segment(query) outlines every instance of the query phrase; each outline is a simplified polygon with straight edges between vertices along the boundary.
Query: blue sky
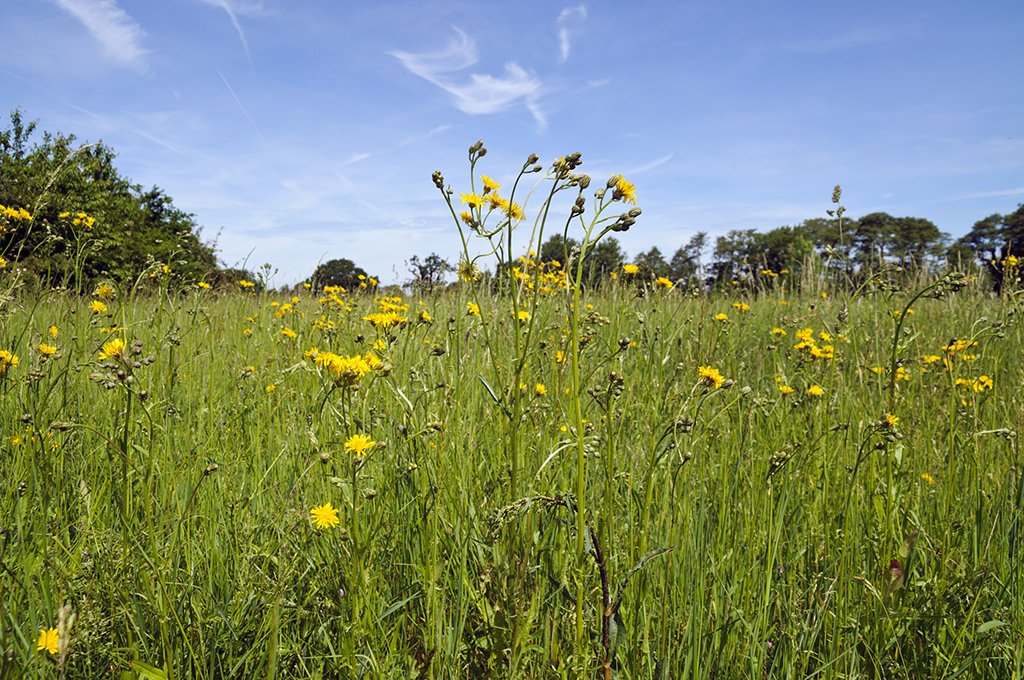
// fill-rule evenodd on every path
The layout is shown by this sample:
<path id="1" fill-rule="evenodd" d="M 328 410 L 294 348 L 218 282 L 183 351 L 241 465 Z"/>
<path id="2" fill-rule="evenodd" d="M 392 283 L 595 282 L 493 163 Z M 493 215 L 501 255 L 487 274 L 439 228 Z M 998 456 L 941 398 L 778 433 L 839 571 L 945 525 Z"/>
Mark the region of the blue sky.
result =
<path id="1" fill-rule="evenodd" d="M 409 278 L 403 261 L 434 252 L 455 261 L 461 242 L 430 176 L 438 169 L 457 192 L 468 190 L 467 147 L 480 138 L 489 150 L 477 170 L 509 184 L 529 153 L 538 153 L 545 165 L 561 155 L 582 151 L 585 171 L 600 182 L 617 173 L 635 184 L 643 216 L 619 241 L 630 255 L 657 245 L 667 257 L 699 230 L 717 236 L 731 229 L 769 229 L 825 215 L 834 185 L 841 184 L 850 216 L 878 211 L 930 219 L 942 230 L 958 237 L 987 214 L 1012 212 L 1024 199 L 1024 8 L 1020 0 L 969 3 L 926 0 L 843 3 L 787 1 L 609 3 L 355 2 L 315 0 L 31 0 L 4 3 L 0 63 L 3 114 L 18 106 L 44 130 L 74 133 L 81 141 L 102 141 L 117 151 L 119 171 L 140 185 L 162 187 L 181 209 L 194 214 L 228 266 L 274 264 L 277 285 L 300 281 L 322 260 L 348 257 L 386 283 Z"/>

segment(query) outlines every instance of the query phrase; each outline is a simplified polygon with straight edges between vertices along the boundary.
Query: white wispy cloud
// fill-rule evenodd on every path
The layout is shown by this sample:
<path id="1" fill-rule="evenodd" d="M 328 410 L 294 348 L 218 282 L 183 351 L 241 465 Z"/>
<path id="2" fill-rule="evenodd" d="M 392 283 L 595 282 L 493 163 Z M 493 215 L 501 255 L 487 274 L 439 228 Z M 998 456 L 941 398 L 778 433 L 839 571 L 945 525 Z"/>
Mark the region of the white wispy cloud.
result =
<path id="1" fill-rule="evenodd" d="M 262 140 L 266 141 L 262 133 L 257 126 L 246 110 L 223 74 L 218 68 L 217 71 L 225 85 L 243 114 L 247 119 Z"/>
<path id="2" fill-rule="evenodd" d="M 474 65 L 479 58 L 475 41 L 458 28 L 453 27 L 457 35 L 445 48 L 436 52 L 415 54 L 401 51 L 389 52 L 395 57 L 410 71 L 453 95 L 455 107 L 468 114 L 490 114 L 505 110 L 521 99 L 542 128 L 546 126 L 546 121 L 536 102 L 542 87 L 540 80 L 514 62 L 506 62 L 504 76 L 498 77 L 488 74 L 471 73 L 468 77 L 456 78 L 453 74 Z"/>
<path id="3" fill-rule="evenodd" d="M 146 35 L 139 23 L 117 5 L 116 0 L 52 0 L 59 6 L 81 22 L 89 32 L 102 46 L 106 54 L 117 62 L 140 70 L 145 68 L 145 56 L 147 52 L 142 46 L 142 40 Z"/>
<path id="4" fill-rule="evenodd" d="M 628 175 L 635 175 L 648 171 L 669 161 L 674 156 L 674 152 L 670 152 L 669 154 L 629 170 Z"/>
<path id="5" fill-rule="evenodd" d="M 587 13 L 584 4 L 573 7 L 568 7 L 562 10 L 557 20 L 560 52 L 560 63 L 564 63 L 568 58 L 571 50 L 570 31 L 570 26 L 578 20 L 582 20 L 587 18 Z"/>
<path id="6" fill-rule="evenodd" d="M 204 3 L 222 9 L 227 14 L 239 37 L 247 56 L 251 62 L 251 57 L 248 44 L 243 30 L 237 18 L 237 14 L 242 13 L 243 15 L 255 13 L 260 10 L 260 6 L 249 3 L 242 4 L 230 2 L 227 0 L 200 0 Z"/>

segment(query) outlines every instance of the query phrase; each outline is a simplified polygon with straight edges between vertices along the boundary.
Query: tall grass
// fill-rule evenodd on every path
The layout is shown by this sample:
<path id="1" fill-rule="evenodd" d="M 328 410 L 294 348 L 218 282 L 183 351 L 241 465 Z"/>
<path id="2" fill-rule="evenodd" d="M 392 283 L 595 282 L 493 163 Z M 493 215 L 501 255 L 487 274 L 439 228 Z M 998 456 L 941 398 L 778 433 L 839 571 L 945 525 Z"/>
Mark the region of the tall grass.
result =
<path id="1" fill-rule="evenodd" d="M 961 291 L 946 281 L 941 299 L 913 298 L 932 281 L 905 290 L 879 284 L 854 295 L 827 286 L 816 272 L 733 297 L 697 296 L 621 275 L 589 290 L 525 257 L 507 288 L 469 280 L 431 297 L 396 299 L 372 292 L 288 295 L 242 290 L 174 292 L 163 286 L 126 287 L 95 313 L 89 300 L 61 293 L 21 294 L 6 272 L 0 338 L 12 357 L 0 377 L 3 494 L 0 542 L 0 661 L 3 677 L 169 677 L 557 678 L 561 677 L 684 678 L 1022 677 L 1019 434 L 1022 364 L 1018 297 L 992 298 L 974 281 Z M 358 377 L 332 371 L 327 352 L 376 366 Z M 339 509 L 339 526 L 316 529 L 309 511 L 328 502 Z M 36 650 L 41 630 L 59 628 L 58 653 Z M 377 443 L 359 456 L 345 450 L 354 434 Z M 389 311 L 397 315 L 388 326 L 364 318 Z"/>

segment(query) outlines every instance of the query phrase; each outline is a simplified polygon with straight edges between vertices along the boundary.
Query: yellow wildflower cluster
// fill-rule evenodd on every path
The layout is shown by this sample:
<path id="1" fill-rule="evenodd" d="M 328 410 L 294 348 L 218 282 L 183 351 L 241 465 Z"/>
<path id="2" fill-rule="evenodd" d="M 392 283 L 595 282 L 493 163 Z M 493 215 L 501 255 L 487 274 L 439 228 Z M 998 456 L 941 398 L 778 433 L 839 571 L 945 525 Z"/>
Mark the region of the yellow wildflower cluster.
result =
<path id="1" fill-rule="evenodd" d="M 19 361 L 17 356 L 6 350 L 0 350 L 0 374 L 6 373 L 8 367 L 17 368 Z"/>
<path id="2" fill-rule="evenodd" d="M 58 217 L 65 218 L 71 217 L 73 225 L 76 227 L 84 226 L 91 229 L 95 223 L 95 218 L 92 217 L 83 212 L 77 212 L 73 214 L 69 212 L 63 212 Z"/>
<path id="3" fill-rule="evenodd" d="M 501 185 L 487 176 L 480 176 L 484 184 L 484 190 L 482 195 L 470 193 L 460 193 L 461 204 L 469 206 L 470 211 L 461 213 L 460 218 L 469 228 L 478 229 L 492 212 L 497 211 L 503 220 L 518 221 L 524 219 L 525 215 L 521 206 L 498 195 L 497 191 Z"/>
<path id="4" fill-rule="evenodd" d="M 981 392 L 986 390 L 990 390 L 994 388 L 994 380 L 990 377 L 986 375 L 982 375 L 974 379 L 967 379 L 959 378 L 954 382 L 958 386 L 974 392 Z"/>
<path id="5" fill-rule="evenodd" d="M 833 360 L 835 359 L 835 350 L 833 344 L 823 344 L 819 346 L 814 337 L 814 333 L 813 329 L 808 327 L 794 332 L 799 342 L 793 347 L 798 351 L 802 352 L 814 358 Z M 825 332 L 821 332 L 817 338 L 824 343 L 830 343 L 832 339 L 830 335 Z"/>
<path id="6" fill-rule="evenodd" d="M 306 353 L 307 357 L 312 359 L 317 366 L 327 369 L 333 377 L 337 386 L 350 386 L 356 384 L 376 367 L 382 364 L 381 360 L 372 353 L 368 353 L 364 356 L 357 355 L 351 356 L 344 356 L 328 352 L 323 352 L 313 348 Z"/>
<path id="7" fill-rule="evenodd" d="M 0 205 L 0 216 L 7 218 L 9 220 L 18 220 L 27 221 L 32 219 L 31 214 L 23 208 L 16 208 Z M 0 234 L 4 230 L 1 224 L 0 226 Z"/>
<path id="8" fill-rule="evenodd" d="M 540 294 L 552 295 L 567 288 L 567 274 L 558 260 L 535 262 L 536 253 L 531 251 L 528 255 L 520 257 L 517 266 L 512 267 L 512 275 L 515 280 L 523 283 L 526 289 L 532 291 L 536 288 Z"/>

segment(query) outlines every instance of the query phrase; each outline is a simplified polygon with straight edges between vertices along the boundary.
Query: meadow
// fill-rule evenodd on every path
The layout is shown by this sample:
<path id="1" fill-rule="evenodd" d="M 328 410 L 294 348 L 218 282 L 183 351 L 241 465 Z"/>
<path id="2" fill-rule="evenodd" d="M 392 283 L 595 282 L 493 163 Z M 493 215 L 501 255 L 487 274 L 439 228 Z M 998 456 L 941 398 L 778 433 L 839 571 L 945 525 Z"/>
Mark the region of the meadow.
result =
<path id="1" fill-rule="evenodd" d="M 0 317 L 0 470 L 0 675 L 4 677 L 243 678 L 1023 678 L 1020 445 L 1023 366 L 1018 294 L 993 295 L 987 282 L 947 272 L 908 280 L 885 267 L 848 287 L 811 262 L 799 275 L 771 271 L 722 294 L 642 278 L 625 268 L 588 287 L 578 285 L 588 245 L 640 216 L 627 211 L 602 223 L 604 210 L 629 201 L 633 186 L 614 176 L 587 207 L 580 249 L 558 264 L 511 258 L 517 204 L 493 200 L 498 189 L 463 194 L 463 216 L 439 173 L 435 179 L 464 240 L 482 236 L 508 268 L 508 277 L 483 276 L 467 245 L 458 283 L 428 295 L 315 286 L 282 294 L 249 281 L 229 288 L 170 287 L 171 269 L 157 266 L 135 285 L 104 284 L 85 294 L 20 288 L 15 271 L 5 269 Z M 551 192 L 588 189 L 569 159 L 556 161 Z"/>

